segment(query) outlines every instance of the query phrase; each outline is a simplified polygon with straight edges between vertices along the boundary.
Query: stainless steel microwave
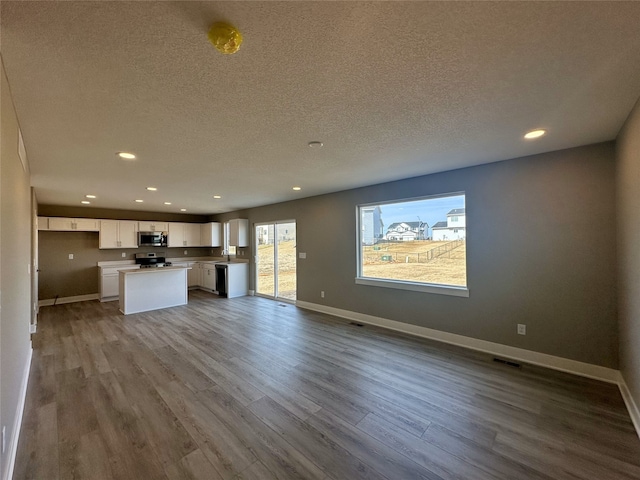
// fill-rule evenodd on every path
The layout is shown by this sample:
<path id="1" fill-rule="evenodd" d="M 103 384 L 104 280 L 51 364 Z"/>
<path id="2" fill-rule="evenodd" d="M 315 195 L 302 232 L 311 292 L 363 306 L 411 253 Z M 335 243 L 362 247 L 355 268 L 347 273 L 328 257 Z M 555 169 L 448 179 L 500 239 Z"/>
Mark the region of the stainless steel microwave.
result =
<path id="1" fill-rule="evenodd" d="M 167 236 L 166 232 L 138 232 L 138 246 L 143 246 L 166 247 L 167 245 Z"/>

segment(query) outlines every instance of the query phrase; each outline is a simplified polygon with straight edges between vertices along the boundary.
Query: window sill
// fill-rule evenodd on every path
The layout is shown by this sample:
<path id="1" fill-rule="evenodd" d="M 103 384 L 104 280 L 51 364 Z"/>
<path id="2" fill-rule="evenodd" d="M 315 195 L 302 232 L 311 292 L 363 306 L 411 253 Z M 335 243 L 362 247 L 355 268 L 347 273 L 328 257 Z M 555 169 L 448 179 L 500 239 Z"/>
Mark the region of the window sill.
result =
<path id="1" fill-rule="evenodd" d="M 461 287 L 445 285 L 418 283 L 397 280 L 356 277 L 354 282 L 359 285 L 363 285 L 412 291 L 462 297 L 469 297 L 469 291 L 467 287 Z"/>

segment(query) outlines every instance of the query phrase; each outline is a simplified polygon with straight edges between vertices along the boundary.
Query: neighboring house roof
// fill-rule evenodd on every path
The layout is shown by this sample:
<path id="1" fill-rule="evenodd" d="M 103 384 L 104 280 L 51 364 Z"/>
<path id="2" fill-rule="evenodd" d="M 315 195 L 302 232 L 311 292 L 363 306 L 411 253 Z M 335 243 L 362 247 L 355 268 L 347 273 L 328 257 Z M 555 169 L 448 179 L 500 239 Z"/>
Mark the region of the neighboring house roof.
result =
<path id="1" fill-rule="evenodd" d="M 432 228 L 447 228 L 447 222 L 443 221 L 439 221 L 441 222 L 437 222 Z"/>
<path id="2" fill-rule="evenodd" d="M 459 209 L 453 209 L 450 211 L 449 211 L 447 215 L 454 215 L 465 214 L 465 209 L 463 208 Z"/>
<path id="3" fill-rule="evenodd" d="M 391 230 L 397 228 L 398 226 L 405 225 L 410 226 L 408 227 L 417 229 L 426 226 L 426 223 L 422 222 L 396 222 L 391 224 L 388 228 L 388 230 Z"/>

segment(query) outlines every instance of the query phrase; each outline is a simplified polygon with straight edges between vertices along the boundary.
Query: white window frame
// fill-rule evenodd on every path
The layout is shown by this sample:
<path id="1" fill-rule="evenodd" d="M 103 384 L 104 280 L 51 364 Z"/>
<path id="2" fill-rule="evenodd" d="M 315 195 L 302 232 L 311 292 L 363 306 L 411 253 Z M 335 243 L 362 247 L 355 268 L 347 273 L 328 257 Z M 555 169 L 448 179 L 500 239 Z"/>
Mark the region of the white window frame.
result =
<path id="1" fill-rule="evenodd" d="M 361 221 L 361 208 L 379 205 L 379 206 L 407 202 L 447 197 L 459 195 L 466 195 L 464 191 L 457 192 L 449 192 L 445 194 L 433 195 L 400 199 L 356 205 L 355 211 L 356 217 L 356 264 L 357 270 L 355 280 L 356 285 L 370 286 L 428 293 L 462 297 L 469 297 L 469 291 L 468 284 L 465 286 L 459 286 L 440 284 L 391 279 L 385 279 L 373 277 L 364 277 L 362 274 L 362 253 L 361 234 L 362 230 Z"/>

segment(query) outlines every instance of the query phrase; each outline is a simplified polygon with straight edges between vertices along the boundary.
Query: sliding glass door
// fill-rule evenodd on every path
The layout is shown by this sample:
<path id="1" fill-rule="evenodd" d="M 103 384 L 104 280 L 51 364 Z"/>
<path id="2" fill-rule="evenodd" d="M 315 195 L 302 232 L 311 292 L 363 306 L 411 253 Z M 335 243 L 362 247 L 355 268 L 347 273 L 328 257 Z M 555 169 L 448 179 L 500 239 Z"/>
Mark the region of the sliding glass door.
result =
<path id="1" fill-rule="evenodd" d="M 283 221 L 256 225 L 255 229 L 256 249 L 257 253 L 256 260 L 256 294 L 291 301 L 296 301 L 296 221 Z"/>

